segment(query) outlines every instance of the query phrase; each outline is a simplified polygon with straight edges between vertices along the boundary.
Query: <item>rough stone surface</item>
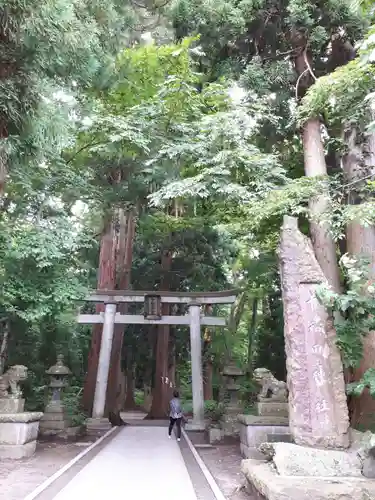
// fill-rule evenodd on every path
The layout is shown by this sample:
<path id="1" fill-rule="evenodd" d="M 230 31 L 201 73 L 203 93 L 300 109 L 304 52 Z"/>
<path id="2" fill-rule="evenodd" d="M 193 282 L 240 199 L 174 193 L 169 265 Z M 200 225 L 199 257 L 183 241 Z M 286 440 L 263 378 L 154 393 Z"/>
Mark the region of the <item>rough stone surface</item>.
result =
<path id="1" fill-rule="evenodd" d="M 243 458 L 248 459 L 260 460 L 264 461 L 264 456 L 262 452 L 260 452 L 258 448 L 254 447 L 249 447 L 242 443 L 240 443 L 240 451 L 241 455 Z"/>
<path id="2" fill-rule="evenodd" d="M 39 421 L 24 423 L 11 422 L 5 423 L 0 423 L 0 444 L 13 445 L 21 445 L 37 439 L 38 431 Z"/>
<path id="3" fill-rule="evenodd" d="M 339 450 L 332 450 L 308 448 L 289 443 L 267 443 L 265 448 L 264 444 L 259 449 L 268 455 L 268 458 L 272 459 L 273 463 L 278 473 L 282 476 L 292 476 L 337 477 L 361 477 L 362 463 L 357 454 Z"/>
<path id="4" fill-rule="evenodd" d="M 21 398 L 2 398 L 4 399 L 0 399 L 0 413 L 18 413 L 23 412 L 25 403 L 25 400 Z"/>
<path id="5" fill-rule="evenodd" d="M 5 373 L 0 376 L 0 398 L 2 399 L 13 398 L 18 399 L 22 398 L 22 391 L 20 387 L 20 383 L 26 380 L 28 375 L 28 368 L 23 365 L 14 365 L 10 367 Z"/>
<path id="6" fill-rule="evenodd" d="M 218 428 L 210 428 L 208 431 L 209 443 L 211 444 L 219 442 L 223 439 L 223 433 L 222 429 Z"/>
<path id="7" fill-rule="evenodd" d="M 266 402 L 258 402 L 256 406 L 258 415 L 261 416 L 278 416 L 288 418 L 288 403 L 278 402 Z"/>
<path id="8" fill-rule="evenodd" d="M 238 422 L 238 409 L 237 411 L 230 412 L 232 411 L 226 411 L 226 412 L 221 419 L 220 423 L 223 431 L 224 436 L 238 437 L 239 433 L 239 429 L 240 425 Z"/>
<path id="9" fill-rule="evenodd" d="M 326 283 L 326 279 L 315 257 L 311 242 L 299 231 L 297 219 L 287 216 L 284 220 L 279 251 L 285 326 L 285 346 L 287 358 L 287 381 L 289 393 L 289 415 L 291 432 L 296 443 L 302 445 L 330 448 L 347 448 L 349 444 L 349 422 L 342 363 L 336 342 L 336 334 L 332 320 L 316 297 L 316 289 L 321 283 Z"/>
<path id="10" fill-rule="evenodd" d="M 362 478 L 342 478 L 290 477 L 280 476 L 270 464 L 252 460 L 243 460 L 241 466 L 241 470 L 249 484 L 256 489 L 260 497 L 269 500 L 373 500 L 375 497 L 375 481 Z"/>
<path id="11" fill-rule="evenodd" d="M 351 443 L 350 450 L 357 453 L 360 458 L 364 460 L 370 456 L 375 456 L 374 449 L 375 451 L 375 434 L 373 434 L 369 431 L 363 432 L 352 429 L 350 429 L 350 441 Z"/>
<path id="12" fill-rule="evenodd" d="M 364 458 L 363 464 L 362 473 L 364 477 L 372 479 L 375 479 L 375 459 L 371 456 L 370 456 L 365 459 Z"/>
<path id="13" fill-rule="evenodd" d="M 21 444 L 0 444 L 0 459 L 12 459 L 17 460 L 31 457 L 35 453 L 36 447 L 36 440 Z"/>
<path id="14" fill-rule="evenodd" d="M 10 422 L 21 423 L 35 422 L 40 420 L 42 418 L 43 414 L 44 413 L 38 412 L 22 412 L 24 413 L 4 414 L 0 414 L 0 423 Z"/>
<path id="15" fill-rule="evenodd" d="M 262 387 L 258 396 L 258 400 L 267 402 L 272 401 L 286 402 L 288 394 L 287 393 L 287 386 L 285 382 L 277 380 L 270 370 L 266 368 L 256 368 L 253 373 L 253 377 L 256 382 Z"/>

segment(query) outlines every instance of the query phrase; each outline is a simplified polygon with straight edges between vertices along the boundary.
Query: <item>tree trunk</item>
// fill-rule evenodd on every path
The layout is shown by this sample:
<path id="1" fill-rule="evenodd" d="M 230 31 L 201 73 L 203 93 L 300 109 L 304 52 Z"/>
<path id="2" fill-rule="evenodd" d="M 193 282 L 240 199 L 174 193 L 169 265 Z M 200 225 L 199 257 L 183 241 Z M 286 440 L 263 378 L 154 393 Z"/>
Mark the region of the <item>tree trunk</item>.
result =
<path id="1" fill-rule="evenodd" d="M 132 259 L 133 259 L 133 248 L 135 232 L 135 214 L 132 210 L 125 213 L 121 208 L 119 211 L 119 231 L 116 261 L 117 288 L 121 290 L 127 290 L 130 286 Z M 121 359 L 122 347 L 125 325 L 115 324 L 112 348 L 106 399 L 106 415 L 110 411 L 118 411 L 122 405 L 121 396 L 122 392 L 121 387 L 125 382 L 120 378 L 124 377 L 121 367 Z M 128 310 L 128 304 L 120 303 L 117 309 L 121 314 L 126 314 Z M 126 399 L 129 402 L 128 396 L 129 388 L 127 388 Z"/>
<path id="2" fill-rule="evenodd" d="M 168 369 L 168 378 L 172 388 L 174 389 L 176 384 L 176 347 L 175 343 L 176 335 L 176 327 L 171 327 L 170 330 L 169 346 Z M 173 391 L 169 391 L 170 393 Z"/>
<path id="3" fill-rule="evenodd" d="M 337 260 L 337 251 L 335 242 L 329 230 L 329 225 L 326 223 L 319 223 L 319 219 L 326 213 L 329 213 L 329 195 L 328 190 L 314 197 L 309 203 L 310 212 L 313 220 L 310 224 L 310 234 L 316 257 L 330 285 L 335 292 L 339 293 L 341 288 L 339 268 Z M 327 174 L 323 145 L 321 137 L 320 124 L 319 119 L 310 119 L 305 124 L 303 130 L 304 165 L 306 177 L 313 177 L 326 176 Z"/>
<path id="4" fill-rule="evenodd" d="M 327 190 L 311 199 L 309 203 L 310 214 L 312 219 L 310 222 L 310 234 L 315 254 L 323 272 L 333 290 L 338 293 L 341 291 L 340 275 L 338 266 L 336 245 L 330 231 L 329 225 L 325 223 L 320 223 L 320 219 L 324 218 L 324 214 L 329 213 L 330 201 L 328 187 Z M 306 177 L 327 177 L 327 169 L 323 144 L 321 134 L 321 125 L 318 118 L 311 118 L 304 124 L 302 132 L 302 138 L 304 154 L 304 168 Z M 311 60 L 309 62 L 309 55 L 303 47 L 299 45 L 300 52 L 295 61 L 295 68 L 298 75 L 296 94 L 300 99 L 312 84 L 315 78 L 312 73 Z M 301 40 L 298 40 L 297 44 L 301 44 Z"/>
<path id="5" fill-rule="evenodd" d="M 10 320 L 6 319 L 2 321 L 3 326 L 2 330 L 3 332 L 1 344 L 0 349 L 0 374 L 1 376 L 4 372 L 5 366 L 8 354 L 8 347 L 9 343 L 10 329 L 9 321 Z"/>
<path id="6" fill-rule="evenodd" d="M 126 376 L 126 387 L 127 387 L 125 400 L 124 407 L 125 410 L 136 410 L 136 405 L 134 395 L 134 367 L 132 366 L 131 353 L 129 353 L 127 365 Z"/>
<path id="7" fill-rule="evenodd" d="M 257 320 L 258 298 L 254 297 L 252 303 L 252 314 L 248 332 L 248 342 L 247 365 L 247 371 L 249 376 L 252 376 L 253 368 L 253 361 L 254 343 L 254 339 L 256 327 Z"/>
<path id="8" fill-rule="evenodd" d="M 158 325 L 156 352 L 155 382 L 151 408 L 147 418 L 152 419 L 162 419 L 166 418 L 167 410 L 167 385 L 165 382 L 166 377 L 168 377 L 168 356 L 170 325 Z M 172 262 L 172 255 L 170 251 L 165 251 L 162 256 L 161 265 L 162 272 L 163 274 L 161 282 L 161 290 L 168 290 L 169 286 L 169 274 Z M 169 315 L 169 304 L 162 304 L 162 315 Z"/>
<path id="9" fill-rule="evenodd" d="M 169 340 L 169 325 L 159 325 L 158 330 L 156 354 L 155 384 L 152 397 L 152 403 L 148 418 L 153 419 L 164 419 L 166 416 L 167 407 L 166 406 L 167 394 L 168 390 L 166 382 L 166 377 L 168 377 L 168 364 L 167 360 Z M 169 304 L 163 304 L 163 315 L 167 315 L 169 312 Z"/>
<path id="10" fill-rule="evenodd" d="M 343 136 L 348 147 L 348 152 L 343 158 L 343 168 L 346 182 L 354 183 L 350 191 L 349 204 L 359 204 L 365 201 L 359 192 L 365 183 L 364 177 L 375 173 L 375 134 L 371 134 L 365 143 L 355 128 L 352 128 Z M 369 274 L 369 280 L 374 283 L 375 277 L 375 226 L 364 227 L 359 220 L 348 223 L 346 232 L 348 253 L 358 258 L 363 257 L 370 261 Z M 351 399 L 351 425 L 369 424 L 375 411 L 375 401 L 366 389 L 361 397 Z M 363 357 L 359 368 L 353 370 L 353 380 L 358 381 L 368 369 L 375 367 L 375 332 L 371 331 L 363 340 Z"/>
<path id="11" fill-rule="evenodd" d="M 116 237 L 114 225 L 112 220 L 107 220 L 101 238 L 101 243 L 99 259 L 97 288 L 101 290 L 113 290 L 115 287 L 115 265 L 116 243 Z M 92 410 L 95 391 L 97 373 L 102 333 L 102 325 L 97 324 L 93 326 L 93 331 L 90 350 L 88 358 L 88 366 L 84 388 L 83 397 L 83 406 L 86 413 L 92 415 Z M 99 303 L 96 307 L 97 314 L 104 311 L 104 305 Z"/>

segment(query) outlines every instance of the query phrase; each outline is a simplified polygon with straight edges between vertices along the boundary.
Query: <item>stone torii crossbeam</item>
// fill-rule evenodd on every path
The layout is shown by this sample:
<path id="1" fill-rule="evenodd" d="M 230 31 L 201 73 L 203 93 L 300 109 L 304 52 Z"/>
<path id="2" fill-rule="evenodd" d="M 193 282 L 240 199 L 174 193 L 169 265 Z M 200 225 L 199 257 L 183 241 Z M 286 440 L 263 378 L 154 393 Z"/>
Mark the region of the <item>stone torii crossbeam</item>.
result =
<path id="1" fill-rule="evenodd" d="M 99 420 L 103 418 L 104 414 L 112 345 L 115 324 L 150 324 L 189 325 L 190 331 L 193 404 L 193 420 L 190 427 L 197 430 L 204 430 L 204 408 L 202 358 L 202 347 L 201 326 L 226 326 L 227 322 L 226 318 L 222 317 L 205 316 L 201 314 L 201 305 L 231 304 L 235 302 L 239 290 L 233 290 L 217 292 L 153 292 L 129 290 L 125 291 L 107 291 L 97 290 L 84 300 L 91 302 L 100 302 L 105 304 L 104 313 L 94 314 L 78 314 L 78 323 L 89 324 L 103 324 L 98 368 L 95 391 L 92 417 Z M 116 311 L 118 303 L 144 303 L 145 308 L 144 315 L 134 314 L 121 314 Z M 161 315 L 162 303 L 175 304 L 184 304 L 188 306 L 189 311 L 187 315 Z"/>

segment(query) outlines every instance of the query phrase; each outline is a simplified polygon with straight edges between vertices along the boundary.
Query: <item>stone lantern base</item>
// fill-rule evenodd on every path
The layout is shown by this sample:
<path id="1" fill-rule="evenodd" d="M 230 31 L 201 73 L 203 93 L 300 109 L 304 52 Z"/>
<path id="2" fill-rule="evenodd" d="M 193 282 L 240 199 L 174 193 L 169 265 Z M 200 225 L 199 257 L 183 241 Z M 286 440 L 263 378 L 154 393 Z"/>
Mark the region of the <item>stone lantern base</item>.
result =
<path id="1" fill-rule="evenodd" d="M 45 411 L 40 423 L 39 433 L 42 438 L 51 437 L 63 439 L 71 439 L 79 436 L 84 433 L 84 428 L 81 426 L 72 426 L 71 421 L 65 411 L 63 404 L 60 401 L 55 403 L 50 403 L 45 409 Z"/>
<path id="2" fill-rule="evenodd" d="M 25 412 L 21 413 L 16 413 L 0 414 L 0 459 L 20 459 L 30 457 L 35 453 L 37 435 L 38 437 L 39 422 L 44 413 L 37 412 Z"/>

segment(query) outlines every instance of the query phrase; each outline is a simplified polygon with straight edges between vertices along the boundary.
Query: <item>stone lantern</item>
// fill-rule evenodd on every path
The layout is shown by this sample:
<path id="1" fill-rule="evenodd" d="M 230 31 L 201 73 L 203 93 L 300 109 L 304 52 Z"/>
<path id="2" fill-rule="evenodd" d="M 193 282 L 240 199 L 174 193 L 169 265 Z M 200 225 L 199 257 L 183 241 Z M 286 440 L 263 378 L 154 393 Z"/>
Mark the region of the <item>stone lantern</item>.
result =
<path id="1" fill-rule="evenodd" d="M 232 364 L 225 366 L 222 373 L 224 380 L 225 390 L 227 402 L 227 410 L 232 411 L 237 411 L 240 405 L 239 402 L 239 397 L 240 385 L 237 380 L 244 375 L 244 372 L 236 366 Z"/>
<path id="2" fill-rule="evenodd" d="M 233 364 L 231 363 L 224 367 L 222 374 L 224 381 L 222 393 L 225 401 L 225 412 L 221 419 L 221 438 L 224 436 L 237 436 L 239 432 L 239 428 L 237 420 L 238 413 L 240 412 L 240 406 L 239 397 L 240 385 L 238 379 L 244 375 L 243 371 Z"/>
<path id="3" fill-rule="evenodd" d="M 68 386 L 68 378 L 73 374 L 68 367 L 64 365 L 64 356 L 60 354 L 57 357 L 57 363 L 49 368 L 45 373 L 51 377 L 49 386 L 52 390 L 52 396 L 49 404 L 61 406 L 62 402 L 61 398 L 61 394 L 64 388 Z"/>
<path id="4" fill-rule="evenodd" d="M 62 395 L 63 390 L 68 386 L 68 379 L 72 374 L 69 368 L 64 365 L 64 359 L 63 355 L 57 355 L 57 363 L 49 368 L 46 373 L 50 378 L 49 388 L 51 389 L 51 396 L 46 406 L 43 418 L 40 423 L 40 433 L 43 435 L 54 435 L 65 434 L 70 427 L 71 426 L 70 419 L 65 411 Z"/>

